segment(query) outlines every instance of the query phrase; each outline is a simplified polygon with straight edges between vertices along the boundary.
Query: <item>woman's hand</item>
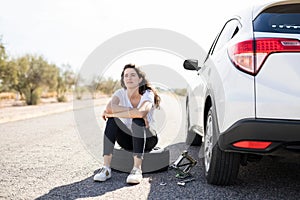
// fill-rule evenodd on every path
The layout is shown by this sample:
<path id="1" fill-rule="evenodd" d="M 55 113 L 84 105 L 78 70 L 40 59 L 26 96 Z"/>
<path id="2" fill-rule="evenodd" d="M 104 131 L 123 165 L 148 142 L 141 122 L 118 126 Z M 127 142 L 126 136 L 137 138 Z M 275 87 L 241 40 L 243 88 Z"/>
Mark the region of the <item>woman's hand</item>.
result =
<path id="1" fill-rule="evenodd" d="M 105 122 L 107 118 L 106 111 L 105 109 L 102 114 L 102 118 Z"/>
<path id="2" fill-rule="evenodd" d="M 109 113 L 105 110 L 104 109 L 102 116 L 102 117 L 106 122 L 107 118 L 113 117 L 113 114 L 111 113 Z"/>

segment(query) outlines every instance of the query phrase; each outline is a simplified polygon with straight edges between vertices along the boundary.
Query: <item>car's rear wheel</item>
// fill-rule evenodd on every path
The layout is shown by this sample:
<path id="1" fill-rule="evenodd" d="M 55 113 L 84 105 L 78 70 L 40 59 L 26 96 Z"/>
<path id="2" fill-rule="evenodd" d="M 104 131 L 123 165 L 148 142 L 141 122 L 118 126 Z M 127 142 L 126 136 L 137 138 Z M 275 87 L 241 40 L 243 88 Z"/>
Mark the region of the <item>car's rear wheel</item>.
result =
<path id="1" fill-rule="evenodd" d="M 220 149 L 218 145 L 217 139 L 217 135 L 215 117 L 212 108 L 210 108 L 207 117 L 205 133 L 204 140 L 204 157 L 205 175 L 208 183 L 216 185 L 228 185 L 233 184 L 237 177 L 239 169 L 240 161 L 240 154 L 236 153 L 229 152 L 225 152 Z"/>
<path id="2" fill-rule="evenodd" d="M 190 116 L 188 104 L 188 100 L 187 102 L 186 107 L 186 143 L 187 145 L 196 146 L 200 146 L 202 143 L 202 137 L 198 134 L 193 131 L 190 126 Z"/>

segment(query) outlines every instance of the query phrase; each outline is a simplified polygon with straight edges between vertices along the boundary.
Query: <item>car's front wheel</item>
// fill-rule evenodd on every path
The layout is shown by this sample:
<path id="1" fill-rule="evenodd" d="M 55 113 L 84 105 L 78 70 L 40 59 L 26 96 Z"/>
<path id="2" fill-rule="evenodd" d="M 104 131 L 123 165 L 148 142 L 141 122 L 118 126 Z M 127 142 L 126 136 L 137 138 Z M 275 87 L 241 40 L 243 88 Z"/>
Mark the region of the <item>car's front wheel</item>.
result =
<path id="1" fill-rule="evenodd" d="M 204 140 L 204 157 L 205 175 L 208 183 L 216 185 L 228 185 L 233 184 L 238 174 L 240 162 L 240 154 L 236 153 L 229 152 L 225 152 L 220 149 L 218 145 L 217 138 L 217 132 L 215 118 L 212 108 L 210 109 L 207 116 L 205 133 Z"/>

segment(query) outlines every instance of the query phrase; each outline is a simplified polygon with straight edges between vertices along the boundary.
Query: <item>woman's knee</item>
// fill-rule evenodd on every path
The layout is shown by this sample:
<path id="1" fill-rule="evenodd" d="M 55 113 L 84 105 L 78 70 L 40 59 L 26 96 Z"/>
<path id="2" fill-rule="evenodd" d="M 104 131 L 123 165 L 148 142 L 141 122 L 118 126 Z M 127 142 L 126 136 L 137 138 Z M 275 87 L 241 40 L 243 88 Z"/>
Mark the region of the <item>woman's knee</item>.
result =
<path id="1" fill-rule="evenodd" d="M 120 127 L 118 128 L 122 128 L 122 124 L 121 126 L 122 123 L 120 119 L 118 118 L 108 118 L 106 122 L 106 128 L 109 128 L 110 129 L 114 127 L 115 128 Z"/>
<path id="2" fill-rule="evenodd" d="M 106 126 L 113 125 L 117 124 L 116 123 L 114 119 L 115 118 L 108 118 L 106 122 Z"/>
<path id="3" fill-rule="evenodd" d="M 116 118 L 108 118 L 106 122 L 106 125 L 104 133 L 105 135 L 106 136 L 111 139 L 116 140 L 113 138 L 115 138 L 118 131 L 118 127 L 116 122 L 115 119 Z"/>

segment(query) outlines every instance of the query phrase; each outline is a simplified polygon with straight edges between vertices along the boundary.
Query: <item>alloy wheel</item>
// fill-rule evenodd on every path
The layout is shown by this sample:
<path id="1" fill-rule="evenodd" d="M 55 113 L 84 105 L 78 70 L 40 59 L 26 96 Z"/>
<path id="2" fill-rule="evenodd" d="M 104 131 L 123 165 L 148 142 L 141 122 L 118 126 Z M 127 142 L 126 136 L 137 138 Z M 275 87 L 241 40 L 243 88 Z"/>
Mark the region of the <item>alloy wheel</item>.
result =
<path id="1" fill-rule="evenodd" d="M 207 123 L 205 136 L 204 143 L 204 158 L 205 168 L 206 172 L 208 172 L 210 167 L 212 155 L 213 143 L 213 128 L 212 117 L 210 114 L 207 119 Z"/>

